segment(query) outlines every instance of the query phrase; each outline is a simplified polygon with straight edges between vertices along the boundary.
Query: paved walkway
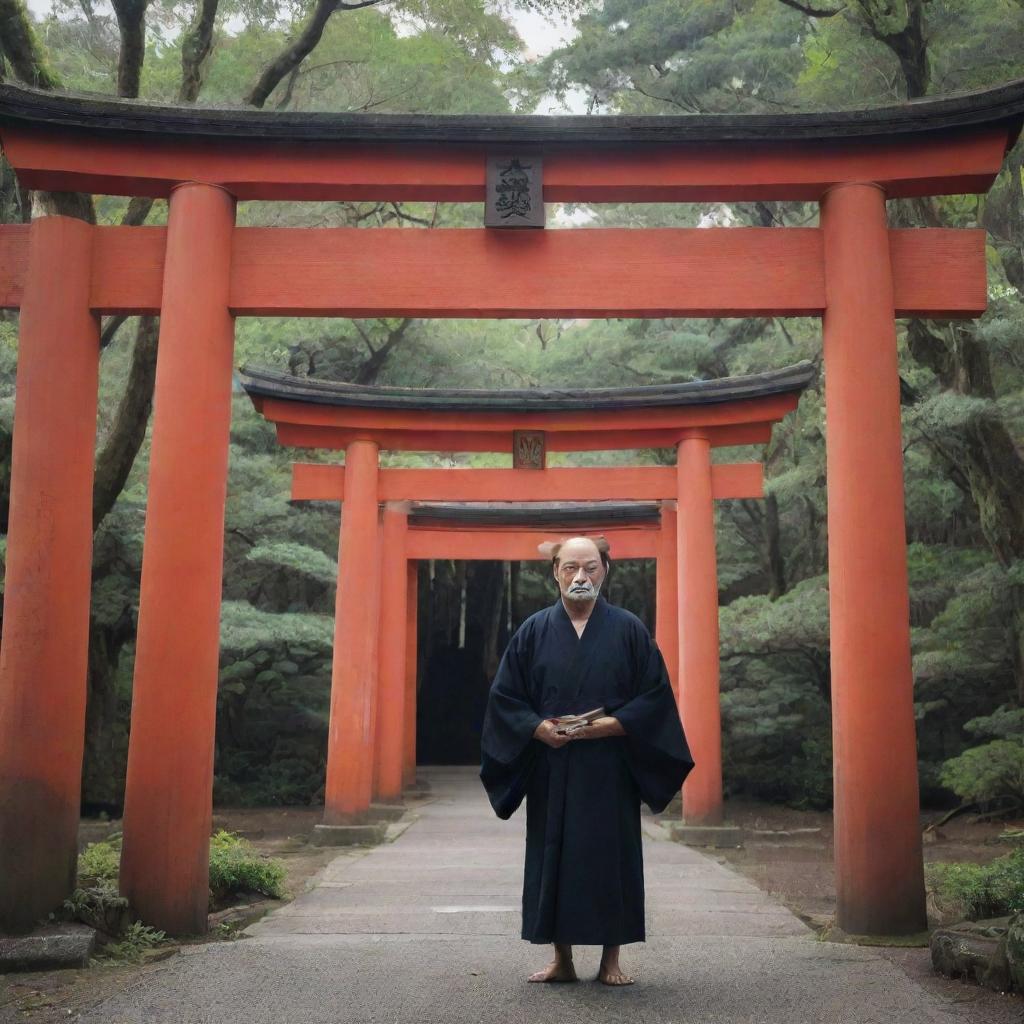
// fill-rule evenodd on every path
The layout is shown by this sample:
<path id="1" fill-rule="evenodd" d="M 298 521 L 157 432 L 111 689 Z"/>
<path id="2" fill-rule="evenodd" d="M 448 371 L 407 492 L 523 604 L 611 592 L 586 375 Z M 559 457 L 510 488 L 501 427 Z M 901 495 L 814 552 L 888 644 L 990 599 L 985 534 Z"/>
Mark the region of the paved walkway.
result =
<path id="1" fill-rule="evenodd" d="M 967 1021 L 967 1011 L 945 1006 L 883 957 L 867 948 L 819 942 L 801 921 L 737 873 L 690 848 L 666 840 L 652 817 L 643 815 L 648 942 L 623 947 L 622 965 L 637 977 L 636 985 L 613 989 L 591 981 L 598 965 L 599 947 L 576 947 L 579 984 L 528 984 L 524 977 L 548 961 L 550 948 L 519 939 L 525 825 L 522 809 L 505 823 L 494 816 L 473 768 L 422 768 L 435 799 L 417 809 L 417 820 L 392 843 L 356 853 L 343 853 L 320 875 L 317 886 L 247 930 L 248 939 L 188 948 L 83 1018 L 96 1024 L 199 1024 L 322 1024 L 521 1024 L 630 1022 L 634 1024 L 719 1024 L 888 1024 L 893 1020 L 925 1024 Z"/>

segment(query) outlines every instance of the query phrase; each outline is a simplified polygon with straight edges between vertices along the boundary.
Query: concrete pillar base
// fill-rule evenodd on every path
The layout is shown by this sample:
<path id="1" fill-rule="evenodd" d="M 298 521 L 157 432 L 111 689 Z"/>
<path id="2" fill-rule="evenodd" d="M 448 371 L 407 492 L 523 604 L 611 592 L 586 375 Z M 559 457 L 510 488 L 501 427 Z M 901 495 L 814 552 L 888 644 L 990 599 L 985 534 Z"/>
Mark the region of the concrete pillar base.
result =
<path id="1" fill-rule="evenodd" d="M 319 824 L 314 827 L 312 841 L 314 845 L 321 846 L 371 845 L 383 842 L 386 836 L 387 827 L 385 823 L 368 822 L 361 824 L 331 825 Z"/>
<path id="2" fill-rule="evenodd" d="M 710 847 L 742 847 L 745 836 L 745 830 L 736 825 L 691 825 L 681 822 L 663 823 L 668 827 L 672 840 L 688 845 Z"/>
<path id="3" fill-rule="evenodd" d="M 0 974 L 68 969 L 88 968 L 89 960 L 96 947 L 96 929 L 75 922 L 42 925 L 30 934 L 21 936 L 0 935 Z"/>
<path id="4" fill-rule="evenodd" d="M 383 821 L 393 821 L 401 818 L 405 812 L 406 808 L 404 803 L 378 802 L 374 802 L 370 804 L 367 814 L 367 820 L 376 822 Z"/>

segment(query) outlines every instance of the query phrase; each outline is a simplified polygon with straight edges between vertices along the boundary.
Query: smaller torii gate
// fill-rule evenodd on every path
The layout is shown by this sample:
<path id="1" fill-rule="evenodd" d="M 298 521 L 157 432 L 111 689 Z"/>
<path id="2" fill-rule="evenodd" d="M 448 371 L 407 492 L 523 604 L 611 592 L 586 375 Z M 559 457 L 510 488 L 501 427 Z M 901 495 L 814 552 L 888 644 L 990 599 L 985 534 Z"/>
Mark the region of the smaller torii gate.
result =
<path id="1" fill-rule="evenodd" d="M 408 526 L 414 531 L 407 545 L 407 558 L 474 558 L 473 551 L 483 545 L 469 533 L 488 528 L 493 532 L 486 547 L 488 554 L 478 557 L 525 561 L 543 558 L 535 546 L 555 533 L 604 536 L 612 544 L 611 554 L 615 561 L 633 558 L 654 558 L 656 563 L 655 636 L 665 661 L 674 691 L 678 689 L 678 586 L 676 501 L 672 499 L 653 502 L 556 503 L 506 503 L 452 504 L 413 502 L 408 512 Z M 751 480 L 751 496 L 761 496 L 761 484 Z M 724 490 L 723 472 L 727 472 L 720 463 L 718 487 Z M 515 536 L 503 531 L 516 528 Z M 428 537 L 434 542 L 426 549 Z"/>
<path id="2" fill-rule="evenodd" d="M 673 500 L 685 510 L 676 524 L 685 557 L 678 561 L 676 589 L 682 594 L 685 623 L 666 639 L 678 652 L 669 664 L 682 676 L 691 745 L 705 760 L 703 771 L 693 770 L 684 789 L 685 814 L 691 824 L 722 821 L 721 738 L 718 684 L 718 595 L 713 510 L 714 498 L 762 496 L 764 490 L 761 464 L 711 464 L 711 445 L 767 442 L 772 424 L 794 405 L 815 371 L 806 362 L 767 374 L 674 385 L 566 392 L 541 389 L 501 392 L 363 388 L 253 370 L 242 381 L 261 413 L 276 423 L 280 442 L 300 446 L 346 449 L 346 465 L 298 464 L 293 469 L 292 500 L 343 500 L 324 825 L 341 830 L 367 822 L 373 800 L 376 689 L 389 694 L 392 708 L 403 688 L 405 662 L 387 642 L 377 651 L 378 605 L 385 635 L 399 629 L 402 573 L 380 571 L 377 502 L 497 500 L 527 502 L 550 501 Z M 378 449 L 514 451 L 523 442 L 554 450 L 630 449 L 671 445 L 674 439 L 679 445 L 678 465 L 547 469 L 542 455 L 530 469 L 379 469 Z M 401 726 L 389 712 L 381 720 L 381 801 L 401 797 Z M 400 551 L 406 531 L 402 515 L 392 504 L 383 521 L 383 549 Z M 463 532 L 457 549 L 463 557 L 496 557 L 492 537 Z M 365 450 L 366 464 L 349 463 Z"/>
<path id="3" fill-rule="evenodd" d="M 416 764 L 417 636 L 417 575 L 419 562 L 434 559 L 521 561 L 541 560 L 539 544 L 556 532 L 606 536 L 615 558 L 656 558 L 658 577 L 657 614 L 675 620 L 675 509 L 668 528 L 672 530 L 672 561 L 665 561 L 661 502 L 566 504 L 392 502 L 382 505 L 382 575 L 372 797 L 371 809 L 399 802 L 405 789 L 414 783 Z M 666 657 L 674 689 L 676 686 L 674 638 Z M 663 596 L 663 581 L 671 580 L 670 590 Z"/>
<path id="4" fill-rule="evenodd" d="M 489 490 L 505 500 L 542 501 L 588 492 L 589 500 L 620 500 L 634 496 L 667 504 L 681 486 L 678 467 L 605 467 L 594 469 L 428 470 L 380 469 L 378 494 L 385 499 L 379 547 L 386 555 L 360 568 L 358 576 L 347 576 L 344 553 L 340 555 L 336 610 L 331 715 L 324 825 L 339 832 L 370 820 L 374 798 L 382 802 L 399 800 L 404 777 L 398 752 L 402 749 L 401 696 L 407 671 L 402 644 L 387 640 L 409 627 L 401 560 L 443 557 L 523 560 L 538 557 L 536 545 L 550 534 L 527 530 L 497 538 L 492 530 L 468 529 L 464 519 L 458 532 L 407 528 L 407 507 L 413 497 L 468 502 Z M 680 664 L 685 665 L 688 740 L 706 761 L 700 777 L 694 769 L 687 781 L 685 811 L 689 823 L 716 823 L 722 821 L 721 731 L 719 705 L 718 596 L 712 499 L 764 496 L 761 463 L 710 465 L 710 494 L 702 509 L 694 504 L 686 526 L 702 536 L 700 556 L 677 562 L 678 527 L 675 507 L 664 511 L 670 527 L 655 538 L 627 530 L 605 529 L 618 557 L 659 557 L 659 637 L 673 681 L 678 678 Z M 340 546 L 343 552 L 357 549 L 352 540 L 346 548 L 345 519 L 351 514 L 344 466 L 297 463 L 293 468 L 292 500 L 337 500 L 345 503 Z M 355 729 L 335 728 L 336 702 L 351 694 L 355 674 L 368 689 Z M 361 600 L 373 658 L 356 665 L 347 657 L 356 641 L 347 605 Z M 680 588 L 688 597 L 689 629 L 680 633 L 676 596 Z M 372 761 L 375 748 L 383 761 L 377 772 L 358 765 Z M 365 707 L 380 708 L 384 705 L 379 731 Z M 363 534 L 358 549 L 374 551 L 374 541 Z M 365 605 L 370 595 L 376 595 L 379 619 Z M 680 637 L 686 635 L 686 652 L 680 649 Z"/>

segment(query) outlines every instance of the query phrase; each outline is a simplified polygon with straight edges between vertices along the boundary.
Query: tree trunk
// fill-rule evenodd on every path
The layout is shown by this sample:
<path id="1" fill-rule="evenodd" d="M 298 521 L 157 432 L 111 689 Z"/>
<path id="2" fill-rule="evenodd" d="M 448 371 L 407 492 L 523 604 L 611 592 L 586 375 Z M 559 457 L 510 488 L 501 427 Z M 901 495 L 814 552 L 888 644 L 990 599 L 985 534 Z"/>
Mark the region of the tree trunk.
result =
<path id="1" fill-rule="evenodd" d="M 127 721 L 122 735 L 118 727 L 120 711 L 116 682 L 117 669 L 122 649 L 135 635 L 135 622 L 128 608 L 113 625 L 90 622 L 88 665 L 88 688 L 81 802 L 93 809 L 102 809 L 115 816 L 119 816 L 123 807 L 125 773 L 127 754 Z"/>
<path id="2" fill-rule="evenodd" d="M 142 316 L 138 322 L 128 377 L 109 436 L 97 456 L 93 500 L 93 525 L 95 531 L 113 507 L 124 486 L 145 436 L 152 403 L 155 378 L 159 328 L 159 321 L 154 316 Z"/>
<path id="3" fill-rule="evenodd" d="M 504 609 L 505 582 L 506 578 L 505 563 L 497 562 L 481 562 L 476 564 L 475 578 L 482 586 L 475 598 L 481 602 L 481 614 L 483 629 L 482 660 L 483 667 L 488 679 L 492 679 L 496 672 L 500 656 L 498 644 Z"/>

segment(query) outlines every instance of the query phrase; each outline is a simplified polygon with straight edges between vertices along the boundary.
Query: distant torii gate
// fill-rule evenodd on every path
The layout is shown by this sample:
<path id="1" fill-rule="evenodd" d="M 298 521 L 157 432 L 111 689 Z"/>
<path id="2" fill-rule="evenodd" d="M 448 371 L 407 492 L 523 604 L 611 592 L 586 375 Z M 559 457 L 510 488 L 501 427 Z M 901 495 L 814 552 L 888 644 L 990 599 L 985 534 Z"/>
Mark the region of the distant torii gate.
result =
<path id="1" fill-rule="evenodd" d="M 434 559 L 524 561 L 541 559 L 538 544 L 558 533 L 606 536 L 616 561 L 631 558 L 656 558 L 657 571 L 657 631 L 674 689 L 676 685 L 676 583 L 674 502 L 569 504 L 556 508 L 517 504 L 483 506 L 471 503 L 453 504 L 392 501 L 384 503 L 382 517 L 381 598 L 372 798 L 381 803 L 399 801 L 404 789 L 414 784 L 416 764 L 417 569 L 420 562 Z"/>
<path id="2" fill-rule="evenodd" d="M 886 198 L 985 192 L 1024 121 L 1024 81 L 982 92 L 873 110 L 815 114 L 660 117 L 572 117 L 349 115 L 165 107 L 0 86 L 0 142 L 23 188 L 169 198 L 167 227 L 107 227 L 58 216 L 0 228 L 0 308 L 21 309 L 0 690 L 0 924 L 23 929 L 63 900 L 74 880 L 84 726 L 92 533 L 91 500 L 101 314 L 161 313 L 120 886 L 146 921 L 175 933 L 204 931 L 233 338 L 236 316 L 584 317 L 821 316 L 825 372 L 837 919 L 846 932 L 913 933 L 926 926 L 912 688 L 895 316 L 978 316 L 986 306 L 985 231 L 888 228 Z M 496 193 L 488 172 L 518 154 L 536 156 L 528 200 L 596 202 L 801 200 L 821 204 L 819 228 L 502 230 L 288 229 L 235 227 L 236 200 L 479 201 Z M 359 496 L 342 529 L 364 537 L 378 497 L 377 445 L 355 428 L 345 442 L 348 500 Z M 643 446 L 678 446 L 681 476 L 704 480 L 695 502 L 708 503 L 708 437 L 675 425 L 649 425 Z M 459 418 L 423 416 L 434 425 L 430 451 L 463 430 Z M 706 534 L 679 558 L 713 558 Z M 342 703 L 366 704 L 357 686 Z M 319 426 L 302 424 L 312 445 Z"/>
<path id="3" fill-rule="evenodd" d="M 377 715 L 370 742 L 374 749 L 372 801 L 397 801 L 415 776 L 415 673 L 409 662 L 415 655 L 416 604 L 414 571 L 419 561 L 434 559 L 525 561 L 541 558 L 537 545 L 557 532 L 605 536 L 616 559 L 653 558 L 656 562 L 656 636 L 678 698 L 678 649 L 677 574 L 687 569 L 676 565 L 676 501 L 627 505 L 567 505 L 557 511 L 547 508 L 541 516 L 528 505 L 482 508 L 469 505 L 416 505 L 410 517 L 410 501 L 390 501 L 383 503 L 379 633 L 374 705 Z M 720 724 L 717 699 L 703 701 L 700 706 L 713 717 L 697 723 L 695 713 L 687 714 L 688 739 L 708 752 L 701 791 L 695 789 L 687 807 L 689 820 L 721 820 Z M 740 471 L 729 493 L 719 484 L 712 497 L 763 497 L 757 463 L 717 468 Z M 314 493 L 320 501 L 331 488 L 316 486 L 309 470 L 334 470 L 326 466 L 296 466 L 293 500 Z M 353 756 L 341 734 L 332 734 L 327 763 Z M 694 675 L 694 684 L 718 685 L 717 648 L 713 665 Z M 359 821 L 364 816 L 357 812 L 335 816 L 328 807 L 327 820 Z M 340 649 L 347 639 L 337 617 L 335 648 Z M 694 579 L 686 590 L 693 593 L 702 582 Z M 710 807 L 702 816 L 698 809 L 710 799 Z M 690 698 L 695 697 L 698 685 L 690 687 Z M 750 490 L 738 486 L 744 476 Z"/>
<path id="4" fill-rule="evenodd" d="M 772 425 L 792 409 L 815 371 L 809 362 L 779 370 L 750 376 L 664 386 L 608 389 L 502 391 L 380 388 L 331 383 L 261 370 L 247 370 L 241 381 L 260 412 L 274 424 L 283 445 L 346 450 L 346 465 L 298 464 L 293 468 L 293 500 L 343 500 L 324 825 L 341 829 L 366 822 L 373 795 L 374 728 L 379 661 L 380 690 L 398 697 L 405 675 L 404 651 L 377 642 L 378 606 L 387 632 L 400 629 L 405 573 L 381 573 L 378 503 L 433 501 L 673 501 L 677 502 L 679 626 L 672 640 L 694 760 L 703 759 L 684 785 L 684 808 L 688 823 L 722 821 L 721 736 L 719 707 L 718 598 L 713 511 L 714 498 L 763 496 L 761 463 L 711 464 L 711 447 L 768 441 Z M 589 468 L 438 469 L 379 468 L 380 450 L 511 451 L 518 431 L 551 451 L 645 448 L 676 437 L 678 466 L 620 466 Z M 393 504 L 382 526 L 387 547 L 421 557 L 438 547 L 438 538 L 406 534 L 401 514 Z M 385 752 L 382 799 L 400 796 L 399 722 L 387 715 L 381 739 Z M 446 548 L 467 557 L 499 557 L 492 534 L 465 532 L 444 538 Z M 164 726 L 134 718 L 133 729 L 158 734 Z M 159 821 L 159 803 L 150 801 L 148 815 Z M 511 538 L 521 556 L 529 551 L 520 538 Z"/>

